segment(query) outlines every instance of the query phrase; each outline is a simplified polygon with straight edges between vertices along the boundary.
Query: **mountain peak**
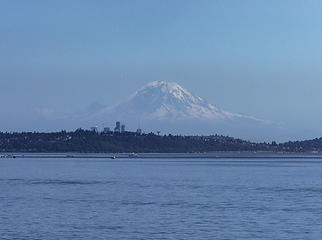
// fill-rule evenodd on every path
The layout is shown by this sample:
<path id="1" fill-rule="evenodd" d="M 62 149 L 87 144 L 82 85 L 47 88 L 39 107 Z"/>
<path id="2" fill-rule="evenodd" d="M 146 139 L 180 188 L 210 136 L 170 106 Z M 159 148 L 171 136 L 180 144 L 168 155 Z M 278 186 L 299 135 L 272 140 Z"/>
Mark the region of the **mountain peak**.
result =
<path id="1" fill-rule="evenodd" d="M 212 120 L 228 120 L 246 118 L 246 119 L 259 120 L 253 117 L 239 114 L 236 114 L 224 111 L 209 103 L 200 97 L 193 94 L 188 91 L 175 82 L 158 81 L 154 81 L 147 84 L 137 91 L 125 101 L 118 105 L 112 108 L 107 108 L 100 112 L 108 116 L 112 116 L 121 119 L 136 119 L 159 120 Z"/>
<path id="2" fill-rule="evenodd" d="M 185 91 L 185 89 L 175 82 L 158 81 L 154 81 L 149 83 L 144 87 L 147 88 L 161 88 L 163 92 L 184 91 Z"/>
<path id="3" fill-rule="evenodd" d="M 167 86 L 174 85 L 178 85 L 178 84 L 174 82 L 160 81 L 151 81 L 153 82 L 149 82 L 146 86 L 154 87 Z"/>
<path id="4" fill-rule="evenodd" d="M 231 118 L 232 115 L 227 115 L 213 105 L 209 104 L 204 100 L 202 98 L 191 93 L 175 82 L 158 81 L 154 81 L 147 84 L 137 91 L 124 102 L 115 108 L 115 113 L 126 113 L 132 115 L 140 116 L 142 118 L 155 119 L 174 120 L 197 119 L 218 119 Z"/>
<path id="5" fill-rule="evenodd" d="M 193 103 L 197 104 L 201 102 L 204 102 L 204 100 L 198 96 L 195 96 L 178 84 L 174 82 L 158 81 L 154 81 L 149 83 L 139 90 L 132 95 L 129 99 L 130 100 L 141 95 L 144 95 L 153 93 L 153 94 L 156 99 L 157 95 L 159 98 L 163 98 L 163 100 L 166 100 L 170 98 L 176 99 L 181 102 L 185 103 L 189 102 L 189 104 Z"/>
<path id="6" fill-rule="evenodd" d="M 136 92 L 140 92 L 149 89 L 159 89 L 164 93 L 168 92 L 171 93 L 175 91 L 186 91 L 185 89 L 178 84 L 174 82 L 158 81 L 154 81 L 147 84 L 142 88 L 138 91 Z"/>

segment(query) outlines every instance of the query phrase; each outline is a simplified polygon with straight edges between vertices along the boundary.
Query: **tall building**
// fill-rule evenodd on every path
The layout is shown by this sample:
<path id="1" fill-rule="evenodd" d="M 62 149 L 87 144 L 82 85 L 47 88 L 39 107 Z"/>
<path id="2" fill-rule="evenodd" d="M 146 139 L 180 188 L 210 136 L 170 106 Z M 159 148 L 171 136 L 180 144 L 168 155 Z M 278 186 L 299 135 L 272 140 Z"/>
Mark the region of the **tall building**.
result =
<path id="1" fill-rule="evenodd" d="M 121 132 L 124 133 L 125 131 L 125 124 L 122 124 L 121 127 Z"/>
<path id="2" fill-rule="evenodd" d="M 120 132 L 121 130 L 121 126 L 119 125 L 121 125 L 119 121 L 118 122 L 117 120 L 116 125 L 114 129 L 114 132 Z"/>

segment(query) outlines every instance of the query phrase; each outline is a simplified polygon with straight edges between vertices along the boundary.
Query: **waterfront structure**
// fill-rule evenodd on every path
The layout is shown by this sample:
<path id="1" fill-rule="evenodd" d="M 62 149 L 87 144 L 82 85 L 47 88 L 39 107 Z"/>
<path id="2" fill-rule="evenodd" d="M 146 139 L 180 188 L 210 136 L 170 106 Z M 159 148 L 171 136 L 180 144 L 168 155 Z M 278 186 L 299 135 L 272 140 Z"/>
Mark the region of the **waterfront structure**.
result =
<path id="1" fill-rule="evenodd" d="M 125 124 L 122 124 L 121 127 L 121 132 L 124 133 L 125 131 Z"/>

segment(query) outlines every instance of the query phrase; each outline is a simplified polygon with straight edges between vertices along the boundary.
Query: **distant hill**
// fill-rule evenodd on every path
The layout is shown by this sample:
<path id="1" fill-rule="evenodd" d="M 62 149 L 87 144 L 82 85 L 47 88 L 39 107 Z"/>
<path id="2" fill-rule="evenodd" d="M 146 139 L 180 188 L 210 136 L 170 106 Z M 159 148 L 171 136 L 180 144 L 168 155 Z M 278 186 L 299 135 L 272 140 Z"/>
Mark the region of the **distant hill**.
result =
<path id="1" fill-rule="evenodd" d="M 282 143 L 278 144 L 274 142 L 270 143 L 256 143 L 235 138 L 217 135 L 209 136 L 190 136 L 168 135 L 160 136 L 152 133 L 146 134 L 138 134 L 133 132 L 117 133 L 110 132 L 106 133 L 100 133 L 79 129 L 72 132 L 60 131 L 62 132 L 44 133 L 33 132 L 17 133 L 0 133 L 0 152 L 95 152 L 99 153 L 104 152 L 108 153 L 121 152 L 155 152 L 174 153 L 179 152 L 183 153 L 196 152 L 233 151 L 258 151 L 281 152 L 322 152 L 322 138 L 315 139 L 311 140 Z"/>

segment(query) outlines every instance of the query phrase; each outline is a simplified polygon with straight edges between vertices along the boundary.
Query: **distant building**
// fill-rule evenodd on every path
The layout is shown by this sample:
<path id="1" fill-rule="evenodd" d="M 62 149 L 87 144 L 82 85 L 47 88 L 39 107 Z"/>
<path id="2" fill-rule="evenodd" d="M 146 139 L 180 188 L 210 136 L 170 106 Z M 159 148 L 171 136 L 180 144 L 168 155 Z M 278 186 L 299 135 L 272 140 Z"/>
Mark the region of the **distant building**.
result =
<path id="1" fill-rule="evenodd" d="M 112 132 L 111 131 L 109 127 L 104 127 L 104 128 L 103 132 L 106 133 Z"/>
<path id="2" fill-rule="evenodd" d="M 139 127 L 136 132 L 138 134 L 142 134 L 142 131 Z"/>
<path id="3" fill-rule="evenodd" d="M 121 127 L 121 132 L 124 133 L 125 131 L 125 124 L 122 124 Z"/>
<path id="4" fill-rule="evenodd" d="M 98 132 L 98 127 L 96 126 L 94 126 L 90 128 L 92 130 L 90 131 L 97 132 Z"/>
<path id="5" fill-rule="evenodd" d="M 120 132 L 121 130 L 121 125 L 119 121 L 118 122 L 117 120 L 116 125 L 114 129 L 114 132 Z"/>

